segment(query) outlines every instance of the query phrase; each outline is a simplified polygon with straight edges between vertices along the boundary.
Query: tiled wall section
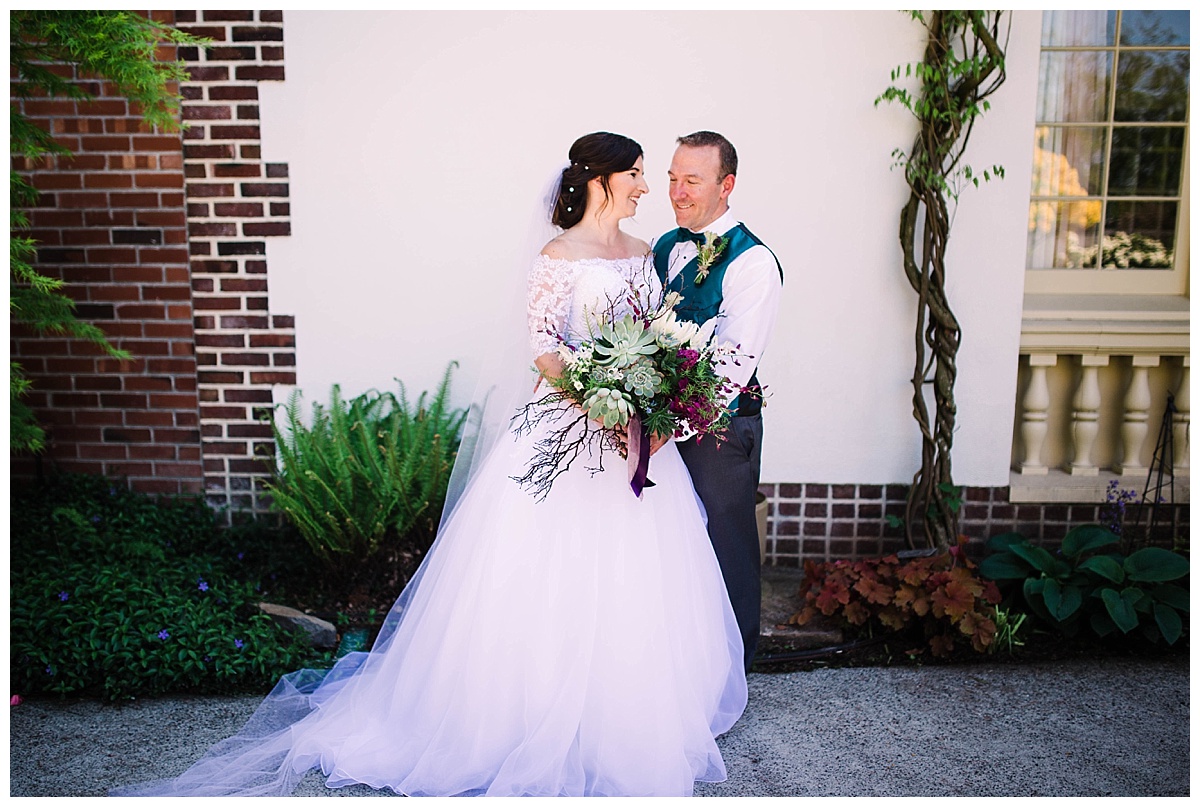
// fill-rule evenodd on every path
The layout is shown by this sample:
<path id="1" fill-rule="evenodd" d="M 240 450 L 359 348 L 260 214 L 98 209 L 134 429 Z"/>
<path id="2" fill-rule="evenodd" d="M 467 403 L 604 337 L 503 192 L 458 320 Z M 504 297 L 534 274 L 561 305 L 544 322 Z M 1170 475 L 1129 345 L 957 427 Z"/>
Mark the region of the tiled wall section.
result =
<path id="1" fill-rule="evenodd" d="M 887 526 L 886 515 L 904 517 L 906 485 L 763 484 L 759 489 L 768 499 L 767 563 L 782 566 L 800 566 L 805 559 L 824 560 L 881 556 L 907 548 L 902 528 Z M 1070 528 L 1087 523 L 1105 523 L 1110 517 L 1103 504 L 1010 504 L 1007 487 L 977 487 L 965 489 L 960 531 L 969 538 L 972 554 L 980 554 L 982 544 L 993 535 L 1015 531 L 1050 547 L 1058 544 Z M 1171 547 L 1171 534 L 1189 535 L 1189 509 L 1188 505 L 1160 506 L 1154 543 Z M 1129 506 L 1125 513 L 1125 523 L 1132 524 L 1139 520 L 1138 506 Z M 1143 512 L 1140 520 L 1143 525 L 1149 522 L 1148 512 Z"/>
<path id="2" fill-rule="evenodd" d="M 290 235 L 288 165 L 263 162 L 259 122 L 258 83 L 284 80 L 282 11 L 175 11 L 178 28 L 213 41 L 208 48 L 180 48 L 180 54 L 190 70 L 190 80 L 182 85 L 184 118 L 189 122 L 183 145 L 195 320 L 205 489 L 210 505 L 244 513 L 265 511 L 267 505 L 259 494 L 270 473 L 269 459 L 274 448 L 270 426 L 261 420 L 273 403 L 273 385 L 295 385 L 295 326 L 293 317 L 270 310 L 265 238 Z"/>

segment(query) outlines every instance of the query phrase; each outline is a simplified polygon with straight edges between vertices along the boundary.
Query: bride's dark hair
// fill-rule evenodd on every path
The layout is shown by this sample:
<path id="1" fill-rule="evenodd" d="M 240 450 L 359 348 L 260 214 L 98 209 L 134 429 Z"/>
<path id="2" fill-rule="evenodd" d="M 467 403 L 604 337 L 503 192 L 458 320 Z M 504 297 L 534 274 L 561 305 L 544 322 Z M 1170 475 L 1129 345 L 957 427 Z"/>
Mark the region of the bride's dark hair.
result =
<path id="1" fill-rule="evenodd" d="M 622 135 L 605 132 L 596 132 L 581 137 L 574 142 L 569 152 L 570 166 L 563 171 L 561 184 L 551 218 L 552 223 L 567 230 L 581 220 L 586 206 L 586 186 L 588 181 L 599 176 L 605 195 L 605 206 L 610 198 L 608 177 L 613 174 L 630 169 L 643 153 L 642 147 L 635 141 Z"/>

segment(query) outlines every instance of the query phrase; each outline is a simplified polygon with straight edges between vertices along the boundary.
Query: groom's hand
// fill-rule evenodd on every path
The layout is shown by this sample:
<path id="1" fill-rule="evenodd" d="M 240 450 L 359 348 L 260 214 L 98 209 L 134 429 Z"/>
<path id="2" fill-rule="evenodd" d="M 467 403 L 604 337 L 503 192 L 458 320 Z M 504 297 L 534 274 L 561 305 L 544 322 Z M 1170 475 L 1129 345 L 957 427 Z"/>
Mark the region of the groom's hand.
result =
<path id="1" fill-rule="evenodd" d="M 665 437 L 660 437 L 657 435 L 650 435 L 650 456 L 652 456 L 671 439 L 669 436 Z"/>

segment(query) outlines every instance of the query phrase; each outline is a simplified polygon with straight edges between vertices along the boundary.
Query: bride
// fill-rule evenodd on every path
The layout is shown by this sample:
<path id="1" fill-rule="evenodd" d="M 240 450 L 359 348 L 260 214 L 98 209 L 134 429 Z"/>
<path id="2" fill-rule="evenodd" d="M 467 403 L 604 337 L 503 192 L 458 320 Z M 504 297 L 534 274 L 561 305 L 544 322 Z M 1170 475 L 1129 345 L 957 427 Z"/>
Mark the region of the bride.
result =
<path id="1" fill-rule="evenodd" d="M 726 770 L 714 738 L 731 728 L 747 703 L 741 640 L 690 477 L 673 443 L 655 444 L 651 470 L 655 486 L 634 497 L 621 462 L 594 474 L 578 463 L 558 478 L 541 502 L 513 481 L 528 465 L 538 433 L 519 436 L 507 433 L 470 460 L 467 446 L 458 464 L 472 465 L 460 493 L 447 508 L 438 539 L 393 609 L 371 653 L 346 656 L 329 672 L 304 670 L 284 677 L 239 734 L 218 744 L 179 778 L 116 790 L 114 795 L 286 795 L 311 768 L 320 768 L 331 788 L 360 783 L 409 795 L 691 795 L 695 781 L 722 781 Z M 618 228 L 646 192 L 641 146 L 624 136 L 601 132 L 580 137 L 570 148 L 570 163 L 554 181 L 547 217 L 564 230 L 535 256 L 527 284 L 528 343 L 540 374 L 552 378 L 562 371 L 556 348 L 585 334 L 588 312 L 628 294 L 631 281 L 641 293 L 657 295 L 657 278 L 642 269 L 649 246 Z"/>

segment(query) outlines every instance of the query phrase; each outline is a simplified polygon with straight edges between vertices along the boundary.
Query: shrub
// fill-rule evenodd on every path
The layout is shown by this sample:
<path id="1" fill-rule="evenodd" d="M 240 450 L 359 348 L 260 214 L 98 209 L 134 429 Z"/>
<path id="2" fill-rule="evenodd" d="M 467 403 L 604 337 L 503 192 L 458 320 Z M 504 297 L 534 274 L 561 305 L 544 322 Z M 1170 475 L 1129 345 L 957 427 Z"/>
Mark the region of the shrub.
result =
<path id="1" fill-rule="evenodd" d="M 322 662 L 297 637 L 289 634 L 256 610 L 255 582 L 236 575 L 230 561 L 203 550 L 222 541 L 213 513 L 199 500 L 154 500 L 99 477 L 62 476 L 40 486 L 14 489 L 11 498 L 12 527 L 10 668 L 13 691 L 94 694 L 113 699 L 175 691 L 216 692 L 267 687 L 285 672 Z"/>
<path id="2" fill-rule="evenodd" d="M 992 537 L 986 546 L 992 553 L 981 562 L 982 574 L 1009 587 L 1008 600 L 1014 599 L 1018 591 L 1033 614 L 1068 637 L 1077 635 L 1084 624 L 1103 639 L 1118 630 L 1124 635 L 1140 628 L 1141 635 L 1154 643 L 1161 639 L 1172 645 L 1183 633 L 1183 614 L 1189 611 L 1189 594 L 1186 587 L 1172 583 L 1188 575 L 1189 561 L 1178 553 L 1155 547 L 1141 548 L 1126 557 L 1115 551 L 1102 552 L 1121 541 L 1114 532 L 1098 525 L 1085 525 L 1071 530 L 1065 537 L 1057 557 L 1015 532 Z"/>
<path id="3" fill-rule="evenodd" d="M 311 427 L 302 424 L 298 394 L 294 394 L 284 410 L 285 427 L 274 424 L 279 466 L 275 480 L 269 486 L 274 508 L 285 514 L 319 555 L 337 565 L 356 564 L 376 554 L 384 544 L 417 535 L 431 538 L 441 511 L 465 413 L 448 407 L 451 363 L 433 400 L 427 404 L 425 392 L 411 408 L 402 383 L 398 395 L 370 391 L 346 403 L 335 384 L 328 409 L 314 403 Z"/>
<path id="4" fill-rule="evenodd" d="M 913 633 L 937 656 L 949 656 L 957 643 L 966 642 L 976 651 L 985 652 L 992 643 L 996 630 L 994 605 L 1000 601 L 1000 594 L 994 583 L 979 579 L 971 562 L 963 552 L 964 539 L 960 538 L 959 545 L 942 554 L 902 561 L 897 555 L 856 561 L 840 560 L 825 563 L 805 562 L 805 578 L 800 591 L 805 606 L 788 621 L 803 626 L 818 613 L 842 618 L 848 625 Z"/>

